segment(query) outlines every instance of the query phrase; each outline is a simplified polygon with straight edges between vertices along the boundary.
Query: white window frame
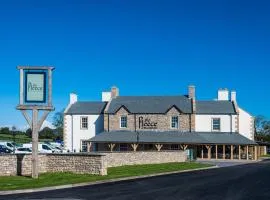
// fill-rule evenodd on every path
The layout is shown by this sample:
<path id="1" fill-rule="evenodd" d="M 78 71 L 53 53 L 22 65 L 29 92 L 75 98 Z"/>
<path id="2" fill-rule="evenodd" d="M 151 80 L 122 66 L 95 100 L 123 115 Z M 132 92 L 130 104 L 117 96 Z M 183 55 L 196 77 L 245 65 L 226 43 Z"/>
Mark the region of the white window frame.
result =
<path id="1" fill-rule="evenodd" d="M 88 130 L 89 125 L 89 121 L 87 116 L 81 116 L 80 119 L 80 124 L 81 130 Z M 84 128 L 83 123 L 86 123 L 87 127 L 85 127 Z M 85 122 L 83 122 L 83 118 L 84 119 L 88 120 Z"/>
<path id="2" fill-rule="evenodd" d="M 215 117 L 216 118 L 212 118 L 211 123 L 212 132 L 220 132 L 221 130 L 221 118 Z M 215 129 L 214 128 L 214 120 L 219 120 L 219 130 Z"/>
<path id="3" fill-rule="evenodd" d="M 121 115 L 120 118 L 119 123 L 120 121 L 119 126 L 122 130 L 123 127 L 123 129 L 128 127 L 128 120 L 127 115 Z M 125 117 L 126 119 L 126 126 L 124 126 L 126 127 L 122 126 L 122 118 Z"/>
<path id="4" fill-rule="evenodd" d="M 171 129 L 179 129 L 179 116 L 175 115 L 173 116 L 171 116 L 170 125 Z M 173 127 L 172 125 L 174 116 L 175 117 L 177 117 L 177 127 Z"/>
<path id="5" fill-rule="evenodd" d="M 87 150 L 87 141 L 85 140 L 81 140 L 81 152 L 87 152 L 88 148 Z M 83 151 L 83 147 L 84 145 L 85 147 L 84 148 L 86 148 L 86 151 Z M 84 143 L 86 144 L 83 144 Z"/>

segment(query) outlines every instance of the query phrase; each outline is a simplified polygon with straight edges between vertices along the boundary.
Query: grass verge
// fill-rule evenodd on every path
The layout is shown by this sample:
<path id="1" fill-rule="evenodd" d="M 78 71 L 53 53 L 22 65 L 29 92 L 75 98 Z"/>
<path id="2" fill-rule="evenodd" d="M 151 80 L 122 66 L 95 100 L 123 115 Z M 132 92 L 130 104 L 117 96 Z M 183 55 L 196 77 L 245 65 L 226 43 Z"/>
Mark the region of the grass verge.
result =
<path id="1" fill-rule="evenodd" d="M 187 162 L 185 163 L 169 163 L 161 164 L 141 165 L 125 166 L 108 168 L 108 175 L 104 176 L 94 175 L 81 174 L 65 173 L 49 173 L 41 174 L 38 179 L 35 180 L 29 177 L 16 176 L 12 177 L 13 176 L 7 177 L 0 177 L 0 190 L 9 190 L 24 189 L 45 187 L 52 186 L 78 183 L 91 182 L 102 180 L 106 180 L 118 178 L 137 176 L 144 175 L 148 175 L 158 173 L 167 172 L 180 171 L 190 169 L 196 169 L 209 167 L 213 165 L 191 162 Z"/>
<path id="2" fill-rule="evenodd" d="M 270 154 L 265 154 L 267 155 L 263 155 L 260 157 L 265 157 L 270 158 Z"/>

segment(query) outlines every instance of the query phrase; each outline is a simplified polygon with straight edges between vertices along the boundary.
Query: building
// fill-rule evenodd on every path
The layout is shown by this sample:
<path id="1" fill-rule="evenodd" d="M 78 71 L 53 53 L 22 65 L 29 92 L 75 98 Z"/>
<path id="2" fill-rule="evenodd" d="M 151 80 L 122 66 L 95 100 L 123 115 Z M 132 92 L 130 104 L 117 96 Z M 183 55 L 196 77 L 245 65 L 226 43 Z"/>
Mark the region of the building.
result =
<path id="1" fill-rule="evenodd" d="M 79 102 L 75 94 L 70 94 L 70 103 L 65 111 L 64 124 L 64 145 L 67 150 L 76 152 L 83 151 L 143 151 L 182 150 L 191 149 L 195 157 L 201 158 L 226 159 L 257 159 L 258 153 L 258 145 L 254 141 L 254 117 L 238 106 L 235 90 L 230 92 L 226 89 L 218 89 L 217 100 L 203 101 L 196 99 L 196 91 L 194 86 L 188 86 L 188 95 L 176 96 L 120 96 L 118 88 L 112 87 L 110 92 L 102 92 L 102 102 Z"/>

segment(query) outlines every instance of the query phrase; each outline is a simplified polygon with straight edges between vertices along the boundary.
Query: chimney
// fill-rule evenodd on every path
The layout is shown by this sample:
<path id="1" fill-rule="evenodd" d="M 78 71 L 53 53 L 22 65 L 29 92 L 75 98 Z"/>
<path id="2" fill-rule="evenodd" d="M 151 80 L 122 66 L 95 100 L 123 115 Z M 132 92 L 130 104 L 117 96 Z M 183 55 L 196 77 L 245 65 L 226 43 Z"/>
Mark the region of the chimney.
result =
<path id="1" fill-rule="evenodd" d="M 188 96 L 190 100 L 191 98 L 192 102 L 192 110 L 194 114 L 196 111 L 196 92 L 195 94 L 196 90 L 195 92 L 195 86 L 194 85 L 190 85 L 189 87 L 188 85 Z"/>
<path id="2" fill-rule="evenodd" d="M 237 91 L 233 90 L 231 92 L 231 101 L 233 102 L 237 102 L 236 99 L 236 92 Z"/>
<path id="3" fill-rule="evenodd" d="M 236 112 L 239 113 L 239 108 L 237 103 L 236 92 L 237 91 L 233 90 L 231 92 L 231 101 L 234 105 Z"/>
<path id="4" fill-rule="evenodd" d="M 102 101 L 105 102 L 109 102 L 111 99 L 111 92 L 102 92 Z"/>
<path id="5" fill-rule="evenodd" d="M 218 90 L 218 100 L 221 101 L 228 101 L 229 99 L 229 92 L 227 88 L 223 89 L 222 88 Z"/>
<path id="6" fill-rule="evenodd" d="M 188 88 L 188 97 L 191 99 L 195 99 L 195 86 L 193 85 L 189 85 Z"/>
<path id="7" fill-rule="evenodd" d="M 114 87 L 111 87 L 111 98 L 117 98 L 115 97 L 119 96 L 119 90 L 116 86 L 112 86 Z"/>
<path id="8" fill-rule="evenodd" d="M 75 93 L 71 93 L 70 96 L 70 104 L 73 104 L 77 102 L 78 101 L 78 97 Z"/>

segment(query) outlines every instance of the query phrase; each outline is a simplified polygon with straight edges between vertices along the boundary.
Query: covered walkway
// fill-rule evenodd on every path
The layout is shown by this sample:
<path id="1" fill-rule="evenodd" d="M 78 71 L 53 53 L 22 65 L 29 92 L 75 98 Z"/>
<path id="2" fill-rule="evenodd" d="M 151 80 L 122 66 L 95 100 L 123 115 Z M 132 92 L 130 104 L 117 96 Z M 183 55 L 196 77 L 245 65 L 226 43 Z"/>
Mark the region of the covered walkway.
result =
<path id="1" fill-rule="evenodd" d="M 260 150 L 257 144 L 253 141 L 248 139 L 237 133 L 211 132 L 188 132 L 166 131 L 163 132 L 159 131 L 142 131 L 138 132 L 126 131 L 116 131 L 112 132 L 104 132 L 92 138 L 88 142 L 88 150 L 95 143 L 95 151 L 162 151 L 166 150 L 183 151 L 189 149 L 193 149 L 195 157 L 202 159 L 220 159 L 227 160 L 225 159 L 235 160 L 233 159 L 242 160 L 257 160 L 259 155 Z"/>

